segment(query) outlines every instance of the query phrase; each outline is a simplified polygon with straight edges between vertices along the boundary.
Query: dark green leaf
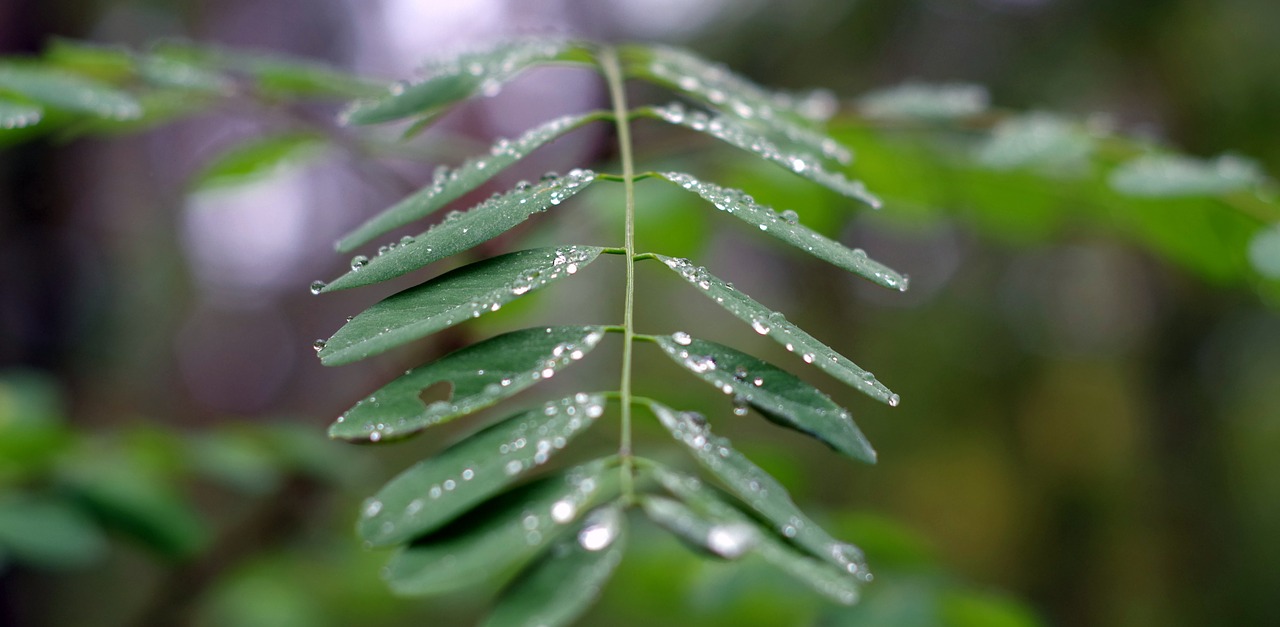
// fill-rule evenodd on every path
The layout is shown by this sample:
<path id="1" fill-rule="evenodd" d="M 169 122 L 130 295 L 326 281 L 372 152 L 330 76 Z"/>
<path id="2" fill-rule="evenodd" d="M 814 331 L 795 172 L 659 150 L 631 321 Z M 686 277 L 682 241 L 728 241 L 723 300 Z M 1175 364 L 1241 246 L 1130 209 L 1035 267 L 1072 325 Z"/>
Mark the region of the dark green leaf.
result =
<path id="1" fill-rule="evenodd" d="M 331 437 L 352 440 L 384 441 L 409 436 L 430 426 L 447 422 L 492 405 L 552 376 L 561 369 L 577 361 L 593 349 L 603 336 L 603 327 L 553 327 L 526 329 L 497 336 L 454 352 L 432 363 L 412 370 L 362 400 L 338 418 L 328 431 Z M 451 397 L 427 405 L 420 397 L 423 390 L 440 383 L 451 385 Z"/>
<path id="2" fill-rule="evenodd" d="M 707 296 L 736 317 L 750 324 L 753 330 L 774 340 L 791 352 L 799 354 L 802 359 L 871 397 L 893 406 L 898 404 L 900 398 L 869 373 L 787 320 L 783 314 L 770 310 L 737 289 L 707 272 L 705 268 L 695 266 L 686 259 L 676 259 L 656 254 L 658 259 Z"/>
<path id="3" fill-rule="evenodd" d="M 1079 125 L 1058 116 L 1044 113 L 1032 113 L 1002 120 L 994 129 L 990 138 L 980 146 L 976 156 L 979 162 L 993 169 L 1011 169 L 1032 166 L 1077 166 L 1083 163 L 1093 148 L 1093 140 Z"/>
<path id="4" fill-rule="evenodd" d="M 368 285 L 396 277 L 475 246 L 498 236 L 537 213 L 559 204 L 588 186 L 597 179 L 594 171 L 576 169 L 561 177 L 548 178 L 534 185 L 525 185 L 505 194 L 499 194 L 465 212 L 452 212 L 440 223 L 416 237 L 405 237 L 400 243 L 384 246 L 372 260 L 362 255 L 352 259 L 351 271 L 327 285 L 325 292 Z"/>
<path id="5" fill-rule="evenodd" d="M 194 190 L 204 190 L 245 184 L 265 178 L 286 164 L 297 162 L 320 153 L 324 147 L 323 138 L 308 134 L 288 134 L 253 139 L 240 144 L 213 158 L 193 180 L 190 187 Z"/>
<path id="6" fill-rule="evenodd" d="M 737 552 L 747 536 L 744 529 L 753 529 L 749 550 L 789 575 L 834 601 L 845 604 L 853 604 L 858 598 L 860 585 L 871 578 L 855 548 L 847 545 L 839 551 L 857 556 L 855 569 L 850 573 L 847 564 L 838 567 L 805 554 L 767 529 L 761 528 L 759 522 L 745 515 L 736 508 L 722 500 L 717 491 L 704 485 L 699 479 L 660 466 L 648 469 L 662 486 L 682 500 L 688 512 L 723 529 L 727 535 L 721 540 L 728 549 Z"/>
<path id="7" fill-rule="evenodd" d="M 500 496 L 440 531 L 400 550 L 388 564 L 384 575 L 392 589 L 401 594 L 433 594 L 454 590 L 501 577 L 537 556 L 547 546 L 572 529 L 571 525 L 583 512 L 616 498 L 620 490 L 616 460 L 598 460 L 569 470 Z"/>
<path id="8" fill-rule="evenodd" d="M 103 556 L 107 548 L 106 542 L 98 528 L 82 513 L 66 502 L 49 498 L 10 493 L 0 496 L 0 559 L 13 558 L 39 567 L 62 567 L 81 566 L 92 562 Z"/>
<path id="9" fill-rule="evenodd" d="M 757 130 L 735 119 L 720 115 L 711 116 L 701 111 L 687 111 L 678 102 L 667 106 L 638 109 L 637 114 L 654 117 L 707 134 L 739 148 L 753 153 L 800 176 L 820 184 L 838 193 L 865 203 L 877 209 L 882 204 L 879 198 L 869 192 L 863 182 L 848 179 L 841 173 L 828 170 L 822 163 L 807 152 L 784 149 Z"/>
<path id="10" fill-rule="evenodd" d="M 470 436 L 437 456 L 414 465 L 396 477 L 364 504 L 358 527 L 359 534 L 372 546 L 385 546 L 408 541 L 433 531 L 510 485 L 531 469 L 541 466 L 603 414 L 603 396 L 580 393 L 574 397 L 555 401 L 511 417 Z"/>
<path id="11" fill-rule="evenodd" d="M 1161 198 L 1220 195 L 1249 188 L 1260 183 L 1263 177 L 1260 169 L 1256 163 L 1236 156 L 1224 155 L 1212 160 L 1200 160 L 1184 156 L 1164 154 L 1150 154 L 1138 157 L 1116 168 L 1110 178 L 1110 184 L 1116 191 L 1132 196 Z"/>
<path id="12" fill-rule="evenodd" d="M 484 625 L 488 627 L 519 627 L 524 626 L 557 627 L 570 624 L 590 606 L 621 560 L 625 549 L 625 517 L 619 505 L 609 505 L 593 511 L 586 518 L 576 537 L 562 539 L 550 548 L 547 555 L 527 569 L 503 593 Z"/>
<path id="13" fill-rule="evenodd" d="M 575 59 L 582 55 L 582 46 L 568 40 L 544 38 L 527 38 L 503 43 L 483 51 L 465 54 L 423 70 L 425 78 L 392 86 L 389 93 L 381 98 L 358 101 L 342 115 L 342 123 L 360 125 L 387 122 L 424 114 L 470 97 L 478 93 L 495 94 L 501 86 L 529 67 L 551 62 Z"/>
<path id="14" fill-rule="evenodd" d="M 650 46 L 632 45 L 624 48 L 629 74 L 658 83 L 691 96 L 749 123 L 760 125 L 766 130 L 800 147 L 841 163 L 849 163 L 853 156 L 847 147 L 811 128 L 811 123 L 824 121 L 835 112 L 835 97 L 825 90 L 799 97 L 765 89 L 733 72 L 725 66 L 701 58 L 685 50 L 666 46 Z"/>
<path id="15" fill-rule="evenodd" d="M 43 111 L 38 105 L 26 104 L 0 98 L 0 130 L 22 128 L 37 124 L 43 118 Z"/>
<path id="16" fill-rule="evenodd" d="M 748 405 L 755 408 L 772 421 L 815 437 L 843 454 L 870 463 L 875 463 L 876 454 L 854 423 L 849 413 L 832 402 L 829 397 L 789 373 L 741 352 L 713 342 L 694 339 L 682 332 L 654 338 L 668 356 L 722 392 L 733 397 L 737 413 L 745 413 Z"/>
<path id="17" fill-rule="evenodd" d="M 989 96 L 984 86 L 968 84 L 938 84 L 907 83 L 874 91 L 861 97 L 858 102 L 859 110 L 864 116 L 881 119 L 911 119 L 944 120 L 974 116 L 985 112 L 989 105 Z"/>
<path id="18" fill-rule="evenodd" d="M 678 412 L 655 402 L 649 402 L 650 409 L 675 438 L 686 446 L 697 461 L 720 480 L 733 493 L 770 524 L 773 530 L 818 558 L 857 578 L 868 580 L 868 571 L 861 551 L 852 545 L 836 540 L 798 509 L 783 486 L 775 479 L 736 450 L 728 439 L 714 435 L 701 415 L 691 412 Z"/>
<path id="19" fill-rule="evenodd" d="M 570 276 L 596 259 L 602 250 L 596 247 L 570 246 L 524 250 L 495 257 L 456 269 L 417 286 L 398 293 L 372 306 L 339 329 L 328 341 L 317 344 L 320 358 L 325 365 L 338 365 L 360 360 L 500 308 L 504 304 L 566 276 Z"/>
<path id="20" fill-rule="evenodd" d="M 139 118 L 143 112 L 141 105 L 130 95 L 93 80 L 60 71 L 32 66 L 9 65 L 0 65 L 0 92 L 16 93 L 49 107 L 120 120 Z"/>
<path id="21" fill-rule="evenodd" d="M 606 118 L 608 113 L 597 113 L 563 116 L 530 130 L 515 140 L 502 139 L 496 142 L 487 155 L 469 159 L 456 169 L 438 168 L 432 183 L 370 219 L 338 242 L 337 247 L 339 251 L 349 251 L 387 232 L 430 214 L 483 184 L 539 147 L 570 131 L 590 122 Z"/>
<path id="22" fill-rule="evenodd" d="M 850 249 L 798 223 L 798 215 L 793 211 L 786 211 L 780 214 L 771 208 L 757 203 L 751 196 L 740 190 L 724 188 L 714 184 L 703 182 L 688 174 L 672 172 L 660 175 L 666 180 L 700 196 L 721 210 L 755 226 L 767 234 L 823 260 L 864 277 L 880 285 L 905 291 L 908 285 L 907 278 L 868 257 L 862 249 Z"/>
<path id="23" fill-rule="evenodd" d="M 735 522 L 724 516 L 719 521 L 703 515 L 680 502 L 663 497 L 649 495 L 641 498 L 641 506 L 649 518 L 687 544 L 705 554 L 724 559 L 737 559 L 755 547 L 759 540 L 757 525 L 748 522 L 745 516 L 739 516 L 740 520 Z"/>

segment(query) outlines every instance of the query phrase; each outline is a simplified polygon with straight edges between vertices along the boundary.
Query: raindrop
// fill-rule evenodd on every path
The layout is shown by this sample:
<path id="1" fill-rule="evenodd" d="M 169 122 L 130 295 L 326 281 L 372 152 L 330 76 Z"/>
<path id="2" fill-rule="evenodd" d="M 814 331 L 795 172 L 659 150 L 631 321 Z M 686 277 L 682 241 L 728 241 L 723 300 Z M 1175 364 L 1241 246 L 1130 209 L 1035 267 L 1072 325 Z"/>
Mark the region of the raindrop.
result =
<path id="1" fill-rule="evenodd" d="M 350 265 L 352 271 L 357 271 L 365 266 L 369 261 L 368 257 L 363 255 L 358 255 L 352 258 Z"/>
<path id="2" fill-rule="evenodd" d="M 691 336 L 687 333 L 682 331 L 674 332 L 671 337 L 676 343 L 682 346 L 687 346 L 691 344 L 692 340 Z"/>
<path id="3" fill-rule="evenodd" d="M 316 295 L 320 294 L 321 292 L 328 285 L 323 281 L 317 280 L 310 283 L 310 290 L 311 294 Z"/>
<path id="4" fill-rule="evenodd" d="M 318 339 L 313 342 L 312 346 L 315 351 L 319 352 L 325 348 L 327 344 L 326 340 L 322 339 Z"/>

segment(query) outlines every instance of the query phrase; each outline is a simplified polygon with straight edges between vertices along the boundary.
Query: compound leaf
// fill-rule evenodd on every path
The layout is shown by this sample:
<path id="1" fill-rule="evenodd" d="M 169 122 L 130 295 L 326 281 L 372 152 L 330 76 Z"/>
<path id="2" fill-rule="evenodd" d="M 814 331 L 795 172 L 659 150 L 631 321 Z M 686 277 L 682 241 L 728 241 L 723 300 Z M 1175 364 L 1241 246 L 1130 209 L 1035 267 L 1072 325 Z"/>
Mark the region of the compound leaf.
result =
<path id="1" fill-rule="evenodd" d="M 876 454 L 847 411 L 833 403 L 829 397 L 791 374 L 746 354 L 716 343 L 690 338 L 686 333 L 678 332 L 670 336 L 659 336 L 654 339 L 669 357 L 724 393 L 733 396 L 737 412 L 745 413 L 748 405 L 758 410 L 771 421 L 813 436 L 843 454 L 870 463 L 875 463 Z"/>
<path id="2" fill-rule="evenodd" d="M 393 278 L 473 247 L 500 235 L 537 213 L 559 204 L 596 180 L 596 172 L 576 169 L 561 177 L 550 177 L 532 185 L 524 185 L 504 194 L 499 194 L 465 212 L 451 212 L 443 221 L 416 237 L 407 236 L 398 243 L 383 247 L 375 257 L 356 256 L 352 261 L 351 270 L 326 286 L 325 292 L 368 285 Z"/>
<path id="3" fill-rule="evenodd" d="M 588 114 L 564 116 L 550 121 L 530 130 L 515 140 L 501 139 L 494 143 L 488 154 L 470 159 L 455 169 L 437 168 L 432 183 L 368 220 L 337 243 L 338 251 L 349 251 L 387 232 L 430 214 L 483 184 L 542 145 L 570 131 L 590 122 L 607 118 L 609 113 L 597 112 Z"/>
<path id="4" fill-rule="evenodd" d="M 893 406 L 898 405 L 899 397 L 877 380 L 873 375 L 787 320 L 782 313 L 770 310 L 734 287 L 687 260 L 655 255 L 664 264 L 736 317 L 746 322 L 758 333 L 766 336 L 783 345 L 788 351 L 800 354 L 802 359 L 871 397 Z"/>
<path id="5" fill-rule="evenodd" d="M 528 67 L 558 61 L 570 61 L 582 58 L 584 50 L 582 45 L 568 40 L 544 38 L 527 38 L 503 43 L 486 50 L 462 55 L 424 70 L 425 79 L 393 85 L 388 94 L 380 98 L 359 101 L 341 115 L 343 124 L 363 125 L 388 122 L 425 114 L 468 98 L 478 93 L 494 94 L 505 83 Z"/>
<path id="6" fill-rule="evenodd" d="M 119 120 L 134 119 L 142 116 L 143 110 L 139 102 L 128 94 L 93 80 L 65 72 L 33 66 L 0 65 L 0 93 L 6 92 L 15 93 L 48 107 Z"/>
<path id="7" fill-rule="evenodd" d="M 592 350 L 603 336 L 602 326 L 533 328 L 506 333 L 456 351 L 432 363 L 413 369 L 360 401 L 336 420 L 329 430 L 330 437 L 349 440 L 382 441 L 406 437 L 429 427 L 475 412 L 516 394 L 575 362 Z M 451 398 L 426 404 L 420 397 L 422 391 L 441 383 L 451 384 Z"/>
<path id="8" fill-rule="evenodd" d="M 1236 156 L 1224 155 L 1212 160 L 1201 160 L 1185 156 L 1168 154 L 1151 154 L 1138 157 L 1119 166 L 1111 173 L 1110 186 L 1120 193 L 1132 196 L 1159 198 L 1220 195 L 1249 188 L 1261 182 L 1263 175 L 1256 163 Z"/>
<path id="9" fill-rule="evenodd" d="M 828 170 L 821 162 L 806 151 L 785 150 L 762 133 L 733 118 L 721 115 L 711 116 L 701 111 L 688 111 L 680 104 L 674 103 L 666 106 L 637 109 L 637 115 L 653 117 L 709 135 L 741 149 L 755 154 L 800 176 L 822 185 L 838 193 L 865 203 L 876 209 L 882 205 L 882 201 L 868 191 L 864 183 L 848 179 L 841 173 Z"/>
<path id="10" fill-rule="evenodd" d="M 431 532 L 510 485 L 528 471 L 545 463 L 579 433 L 592 424 L 604 411 L 604 396 L 581 393 L 510 417 L 463 440 L 442 453 L 409 468 L 386 484 L 375 496 L 365 502 L 357 528 L 360 535 L 373 546 L 384 546 L 404 542 Z"/>
<path id="11" fill-rule="evenodd" d="M 823 260 L 868 279 L 880 285 L 905 291 L 908 285 L 908 279 L 895 271 L 871 259 L 860 249 L 850 249 L 800 224 L 795 211 L 787 211 L 780 214 L 771 208 L 757 203 L 751 196 L 740 190 L 727 188 L 701 181 L 689 174 L 673 172 L 660 174 L 663 179 L 700 196 L 721 210 L 759 228 L 763 232 Z"/>
<path id="12" fill-rule="evenodd" d="M 617 497 L 620 491 L 615 460 L 597 460 L 501 495 L 436 533 L 400 549 L 386 567 L 384 576 L 393 590 L 401 594 L 433 594 L 455 590 L 503 576 L 532 559 L 569 530 L 581 513 Z"/>
<path id="13" fill-rule="evenodd" d="M 794 578 L 834 601 L 845 604 L 853 604 L 859 598 L 859 585 L 872 579 L 858 550 L 850 545 L 834 542 L 840 553 L 849 556 L 849 560 L 833 567 L 829 560 L 821 561 L 802 552 L 797 548 L 723 500 L 717 491 L 707 486 L 700 479 L 659 466 L 649 470 L 658 483 L 683 501 L 684 512 L 711 526 L 710 535 L 719 527 L 724 535 L 720 541 L 733 551 L 750 551 Z M 743 546 L 749 536 L 749 546 Z"/>
<path id="14" fill-rule="evenodd" d="M 387 298 L 358 315 L 342 327 L 328 340 L 317 343 L 319 357 L 325 365 L 338 365 L 360 360 L 497 309 L 511 301 L 561 278 L 572 275 L 597 258 L 601 251 L 598 247 L 569 246 L 565 247 L 532 249 L 510 253 L 464 266 Z"/>
<path id="15" fill-rule="evenodd" d="M 38 106 L 0 98 L 0 130 L 23 128 L 37 124 L 43 117 L 43 110 Z"/>
<path id="16" fill-rule="evenodd" d="M 852 151 L 835 140 L 813 129 L 811 124 L 828 119 L 835 111 L 835 98 L 824 89 L 799 97 L 766 89 L 733 72 L 726 66 L 706 60 L 686 50 L 667 46 L 630 45 L 622 51 L 628 63 L 629 74 L 679 91 L 749 123 L 755 124 L 803 149 L 815 152 L 824 158 L 847 164 L 852 160 Z"/>
<path id="17" fill-rule="evenodd" d="M 576 536 L 562 539 L 550 548 L 547 555 L 527 568 L 503 593 L 492 613 L 484 623 L 485 627 L 520 627 L 530 625 L 557 627 L 570 624 L 590 606 L 621 560 L 625 546 L 625 517 L 621 508 L 615 504 L 594 510 L 586 518 Z"/>

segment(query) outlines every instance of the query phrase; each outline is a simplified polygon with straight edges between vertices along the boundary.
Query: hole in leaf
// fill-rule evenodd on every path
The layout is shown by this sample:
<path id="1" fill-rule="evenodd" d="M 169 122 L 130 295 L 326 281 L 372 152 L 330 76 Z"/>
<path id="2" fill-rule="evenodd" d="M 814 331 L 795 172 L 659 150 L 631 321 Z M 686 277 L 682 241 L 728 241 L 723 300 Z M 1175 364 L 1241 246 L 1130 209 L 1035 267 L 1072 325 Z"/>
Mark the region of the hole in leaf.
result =
<path id="1" fill-rule="evenodd" d="M 423 404 L 428 407 L 437 402 L 446 402 L 450 401 L 453 395 L 453 383 L 450 381 L 441 381 L 433 384 L 422 390 L 418 397 Z"/>

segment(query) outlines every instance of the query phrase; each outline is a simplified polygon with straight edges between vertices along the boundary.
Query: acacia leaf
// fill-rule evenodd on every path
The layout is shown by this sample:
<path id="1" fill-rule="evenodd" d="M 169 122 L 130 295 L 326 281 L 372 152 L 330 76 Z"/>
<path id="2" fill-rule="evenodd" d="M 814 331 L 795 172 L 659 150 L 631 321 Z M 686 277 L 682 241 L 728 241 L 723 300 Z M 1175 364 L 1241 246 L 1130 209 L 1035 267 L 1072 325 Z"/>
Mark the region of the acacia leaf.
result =
<path id="1" fill-rule="evenodd" d="M 556 61 L 568 61 L 580 58 L 583 53 L 582 45 L 568 40 L 548 38 L 527 38 L 502 43 L 482 51 L 467 53 L 424 69 L 424 78 L 395 84 L 385 96 L 356 102 L 340 116 L 343 124 L 362 125 L 388 122 L 421 115 L 468 98 L 478 93 L 495 94 L 501 85 L 529 67 Z"/>
<path id="2" fill-rule="evenodd" d="M 570 276 L 596 259 L 602 250 L 598 247 L 567 246 L 563 247 L 531 249 L 505 254 L 461 267 L 384 299 L 350 320 L 329 339 L 317 343 L 319 357 L 325 365 L 339 365 L 360 360 L 492 311 L 511 301 L 566 276 Z"/>
<path id="3" fill-rule="evenodd" d="M 795 211 L 787 211 L 780 214 L 771 208 L 757 203 L 751 196 L 740 190 L 722 187 L 715 184 L 701 181 L 689 174 L 674 172 L 660 174 L 663 179 L 700 196 L 721 210 L 758 228 L 764 233 L 832 264 L 861 276 L 883 286 L 905 291 L 908 285 L 908 279 L 890 268 L 871 259 L 860 249 L 850 249 L 800 224 Z"/>
<path id="4" fill-rule="evenodd" d="M 494 143 L 488 154 L 472 158 L 453 170 L 443 166 L 435 171 L 433 182 L 370 219 L 337 242 L 338 251 L 349 251 L 387 232 L 430 214 L 483 184 L 539 147 L 574 129 L 593 121 L 607 118 L 610 114 L 603 112 L 563 116 L 531 129 L 515 140 L 501 139 Z"/>
<path id="5" fill-rule="evenodd" d="M 864 182 L 847 179 L 842 173 L 830 171 L 817 159 L 808 152 L 785 149 L 759 131 L 733 118 L 722 115 L 711 116 L 701 111 L 687 111 L 679 102 L 664 106 L 637 109 L 636 115 L 652 117 L 709 135 L 743 150 L 750 152 L 789 171 L 826 187 L 838 193 L 865 203 L 874 208 L 879 208 L 883 201 L 868 191 Z"/>
<path id="6" fill-rule="evenodd" d="M 755 547 L 759 540 L 757 525 L 747 522 L 745 516 L 740 516 L 740 520 L 734 521 L 723 517 L 718 521 L 699 513 L 682 502 L 659 496 L 645 495 L 639 501 L 646 515 L 657 524 L 670 532 L 687 545 L 706 555 L 722 559 L 731 560 L 739 558 Z"/>
<path id="7" fill-rule="evenodd" d="M 259 90 L 272 95 L 334 97 L 345 98 L 368 97 L 385 92 L 385 83 L 344 72 L 326 64 L 271 52 L 236 50 L 184 42 L 167 41 L 152 48 L 152 56 L 158 60 L 184 63 L 212 74 L 205 78 L 212 78 L 219 69 L 248 77 L 255 82 Z"/>
<path id="8" fill-rule="evenodd" d="M 15 93 L 48 107 L 119 120 L 135 119 L 142 116 L 143 110 L 139 102 L 127 93 L 88 78 L 53 69 L 13 64 L 0 65 L 0 93 Z"/>
<path id="9" fill-rule="evenodd" d="M 500 235 L 537 213 L 559 204 L 596 181 L 596 172 L 576 169 L 563 176 L 548 177 L 536 184 L 519 186 L 506 194 L 498 194 L 465 212 L 452 212 L 441 222 L 415 237 L 407 236 L 400 241 L 380 248 L 378 254 L 371 258 L 362 255 L 353 258 L 350 271 L 326 285 L 325 292 L 373 284 L 399 276 L 473 247 Z"/>
<path id="10" fill-rule="evenodd" d="M 36 105 L 17 102 L 0 97 L 0 130 L 23 128 L 38 124 L 43 117 L 43 109 Z"/>
<path id="11" fill-rule="evenodd" d="M 829 560 L 820 560 L 803 552 L 797 547 L 777 535 L 775 531 L 762 527 L 759 521 L 746 515 L 722 499 L 718 491 L 705 485 L 700 479 L 659 466 L 648 469 L 659 484 L 681 500 L 686 512 L 716 527 L 724 528 L 726 534 L 736 534 L 740 538 L 747 538 L 746 529 L 754 529 L 748 550 L 823 595 L 839 603 L 852 604 L 859 598 L 859 586 L 871 579 L 859 551 L 850 545 L 834 542 L 841 554 L 849 556 L 850 561 L 835 565 Z M 738 552 L 741 543 L 731 535 L 727 535 L 719 540 Z"/>
<path id="12" fill-rule="evenodd" d="M 413 369 L 360 401 L 336 420 L 329 430 L 330 437 L 349 440 L 384 441 L 406 437 L 434 425 L 444 423 L 492 405 L 552 376 L 561 369 L 579 360 L 594 348 L 604 334 L 602 326 L 552 327 L 525 329 L 500 335 L 456 351 L 432 363 Z M 427 404 L 420 398 L 422 391 L 441 383 L 451 385 L 451 398 Z"/>
<path id="13" fill-rule="evenodd" d="M 485 627 L 519 627 L 531 625 L 558 627 L 570 624 L 590 606 L 621 560 L 625 547 L 625 516 L 620 506 L 613 504 L 591 511 L 575 536 L 562 539 L 552 546 L 544 557 L 531 565 L 503 591 L 492 612 L 484 623 Z"/>
<path id="14" fill-rule="evenodd" d="M 739 290 L 686 259 L 654 255 L 664 264 L 734 316 L 747 323 L 758 333 L 766 336 L 782 345 L 789 351 L 800 355 L 802 359 L 847 384 L 875 399 L 893 406 L 899 404 L 899 397 L 876 379 L 873 375 L 792 323 L 780 312 L 772 311 Z"/>
<path id="15" fill-rule="evenodd" d="M 431 532 L 512 484 L 529 471 L 544 464 L 578 434 L 592 424 L 604 411 L 604 396 L 581 393 L 515 415 L 470 436 L 437 455 L 405 470 L 364 503 L 356 530 L 372 546 L 384 546 L 404 542 Z"/>
<path id="16" fill-rule="evenodd" d="M 960 83 L 933 84 L 910 82 L 873 91 L 858 99 L 858 108 L 863 116 L 879 119 L 904 119 L 945 120 L 968 117 L 980 114 L 988 109 L 990 98 L 986 89 L 980 85 Z"/>
<path id="17" fill-rule="evenodd" d="M 979 146 L 976 157 L 980 163 L 993 169 L 1004 170 L 1032 166 L 1053 166 L 1076 165 L 1083 163 L 1093 148 L 1093 140 L 1079 125 L 1059 116 L 1037 112 L 1004 119 L 994 128 L 990 137 Z"/>
<path id="18" fill-rule="evenodd" d="M 572 529 L 582 513 L 617 497 L 620 491 L 616 460 L 606 459 L 587 463 L 500 495 L 437 532 L 400 549 L 386 566 L 384 576 L 391 588 L 399 594 L 435 594 L 455 590 L 507 575 L 542 552 L 550 544 Z"/>
<path id="19" fill-rule="evenodd" d="M 263 179 L 286 164 L 303 160 L 323 152 L 324 140 L 316 135 L 301 133 L 293 133 L 252 139 L 235 146 L 213 158 L 191 182 L 192 190 L 203 190 L 240 185 Z"/>
<path id="20" fill-rule="evenodd" d="M 1220 195 L 1249 188 L 1261 182 L 1263 176 L 1256 162 L 1232 155 L 1223 155 L 1211 160 L 1202 160 L 1179 155 L 1165 154 L 1148 154 L 1133 159 L 1117 167 L 1112 173 L 1109 180 L 1111 187 L 1122 194 L 1141 197 L 1162 198 Z"/>
<path id="21" fill-rule="evenodd" d="M 737 412 L 745 413 L 747 405 L 755 408 L 771 421 L 814 437 L 841 453 L 868 463 L 875 463 L 876 454 L 847 411 L 835 404 L 829 397 L 793 375 L 758 359 L 717 343 L 694 339 L 681 331 L 671 336 L 658 336 L 654 339 L 668 356 L 720 391 L 733 397 Z"/>

